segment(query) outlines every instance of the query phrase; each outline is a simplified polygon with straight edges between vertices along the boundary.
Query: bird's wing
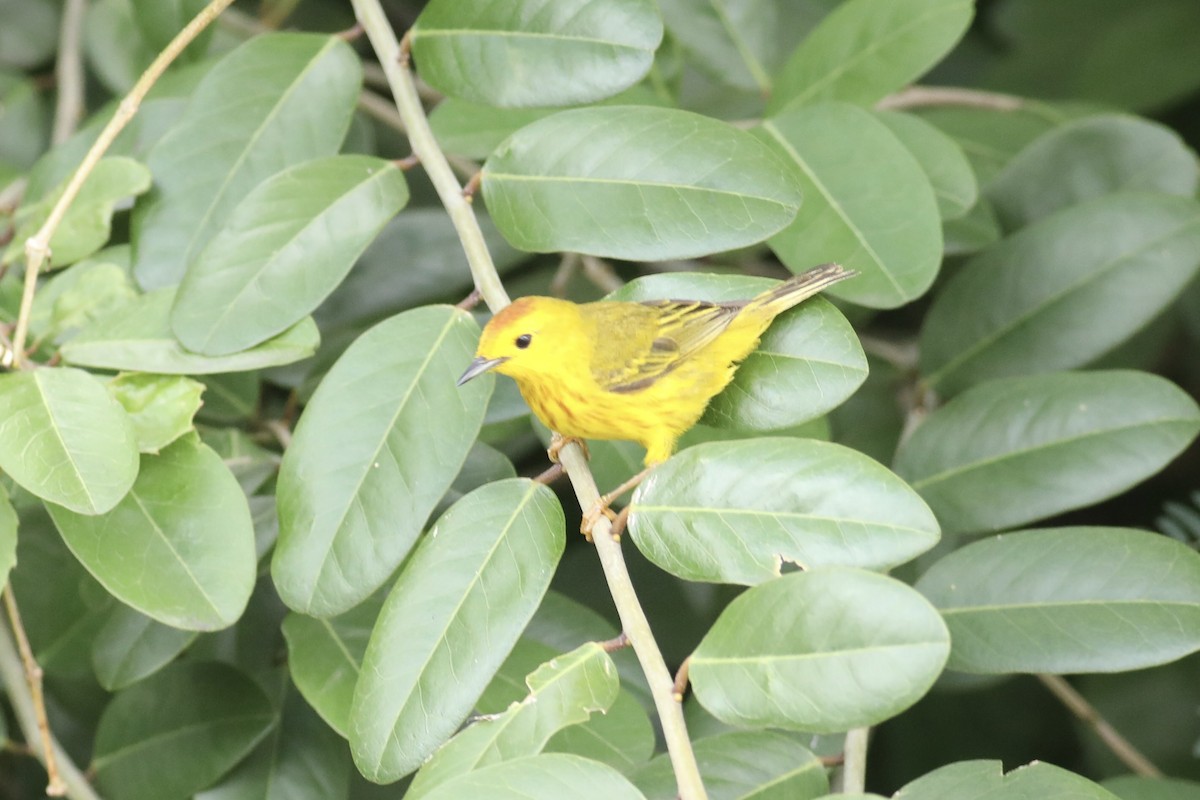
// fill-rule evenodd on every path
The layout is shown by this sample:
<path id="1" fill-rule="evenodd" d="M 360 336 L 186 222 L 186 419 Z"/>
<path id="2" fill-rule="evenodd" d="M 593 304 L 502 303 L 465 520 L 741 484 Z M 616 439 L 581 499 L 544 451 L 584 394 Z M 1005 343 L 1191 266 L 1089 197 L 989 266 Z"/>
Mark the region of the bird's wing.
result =
<path id="1" fill-rule="evenodd" d="M 618 393 L 636 392 L 646 388 L 673 370 L 725 330 L 744 304 L 719 304 L 696 301 L 661 300 L 642 303 L 596 303 L 588 305 L 596 312 L 597 335 L 592 360 L 592 376 L 603 389 Z"/>

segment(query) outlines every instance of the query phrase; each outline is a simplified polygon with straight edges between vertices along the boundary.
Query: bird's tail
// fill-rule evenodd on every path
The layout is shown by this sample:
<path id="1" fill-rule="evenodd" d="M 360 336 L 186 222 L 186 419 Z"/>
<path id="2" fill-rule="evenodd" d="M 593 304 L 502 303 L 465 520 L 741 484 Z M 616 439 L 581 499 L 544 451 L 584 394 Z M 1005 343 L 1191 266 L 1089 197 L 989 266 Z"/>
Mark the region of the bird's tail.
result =
<path id="1" fill-rule="evenodd" d="M 813 268 L 791 278 L 776 287 L 753 298 L 747 302 L 746 310 L 762 309 L 773 317 L 794 306 L 831 285 L 845 279 L 859 275 L 857 271 L 847 270 L 835 263 L 827 263 Z"/>

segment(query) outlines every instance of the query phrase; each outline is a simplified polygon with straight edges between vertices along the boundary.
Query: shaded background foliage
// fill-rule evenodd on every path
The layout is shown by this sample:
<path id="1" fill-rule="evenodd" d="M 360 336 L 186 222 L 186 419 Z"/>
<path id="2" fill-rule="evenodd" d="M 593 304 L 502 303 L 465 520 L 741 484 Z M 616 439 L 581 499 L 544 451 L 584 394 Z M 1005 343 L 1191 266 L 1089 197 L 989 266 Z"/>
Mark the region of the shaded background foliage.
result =
<path id="1" fill-rule="evenodd" d="M 1200 393 L 1200 240 L 1195 151 L 1200 145 L 1200 7 L 1190 0 L 983 0 L 971 3 L 924 3 L 943 15 L 915 27 L 930 44 L 841 80 L 816 80 L 846 45 L 824 25 L 836 13 L 897 30 L 916 4 L 660 0 L 662 45 L 633 2 L 606 5 L 633 54 L 598 86 L 575 50 L 550 94 L 441 70 L 440 38 L 419 31 L 458 24 L 452 3 L 421 18 L 413 48 L 418 72 L 446 96 L 430 114 L 439 143 L 451 155 L 484 163 L 482 230 L 509 291 L 596 299 L 627 280 L 618 297 L 744 297 L 761 285 L 736 273 L 779 278 L 830 258 L 865 272 L 778 324 L 658 480 L 637 494 L 626 558 L 669 665 L 696 654 L 688 719 L 713 795 L 735 797 L 784 773 L 790 797 L 818 797 L 829 788 L 814 755 L 838 752 L 839 737 L 728 729 L 730 721 L 828 733 L 876 721 L 867 788 L 902 798 L 952 797 L 937 782 L 1000 787 L 998 760 L 1008 769 L 1039 759 L 1099 782 L 1128 770 L 1028 672 L 1085 673 L 1071 683 L 1178 786 L 1120 778 L 1105 785 L 1124 800 L 1200 797 L 1199 469 L 1194 401 Z M 402 788 L 369 784 L 409 773 L 468 713 L 500 714 L 531 691 L 562 714 L 548 723 L 520 706 L 503 719 L 540 761 L 504 761 L 440 787 L 481 760 L 483 725 L 466 729 L 414 781 L 410 794 L 443 797 L 543 777 L 615 797 L 628 786 L 574 752 L 617 766 L 646 797 L 674 796 L 669 766 L 654 750 L 643 682 L 629 653 L 610 658 L 585 642 L 614 636 L 612 604 L 591 547 L 572 534 L 580 516 L 570 494 L 516 479 L 541 471 L 545 438 L 507 382 L 451 387 L 472 349 L 477 320 L 448 308 L 472 288 L 460 244 L 424 174 L 385 161 L 411 152 L 386 116 L 357 104 L 367 42 L 290 35 L 234 48 L 267 25 L 326 34 L 351 27 L 352 9 L 332 0 L 250 3 L 203 35 L 166 75 L 78 201 L 53 252 L 57 272 L 39 290 L 31 321 L 39 361 L 58 354 L 70 367 L 6 374 L 5 398 L 50 428 L 61 409 L 26 399 L 48 393 L 84 407 L 97 439 L 47 455 L 79 466 L 79 484 L 22 473 L 27 433 L 1 428 L 0 575 L 7 570 L 47 681 L 52 728 L 112 797 L 402 797 Z M 0 289 L 0 322 L 16 320 L 22 247 L 119 97 L 202 2 L 95 0 L 83 31 L 87 112 L 80 135 L 50 149 L 58 2 L 0 0 L 0 186 L 27 176 L 24 205 L 0 211 L 10 237 Z M 708 242 L 605 241 L 585 225 L 538 225 L 536 211 L 570 204 L 529 176 L 579 177 L 546 154 L 565 136 L 619 141 L 625 121 L 676 126 L 649 150 L 695 139 L 693 161 L 658 179 L 688 185 L 702 158 L 736 150 L 771 178 L 770 196 Z M 903 699 L 827 717 L 741 706 L 719 693 L 721 657 L 738 652 L 765 594 L 795 623 L 859 591 L 888 603 L 898 629 L 927 624 L 929 664 L 881 659 L 888 683 L 856 687 Z M 173 570 L 169 553 L 147 556 L 155 575 L 115 565 L 107 533 L 116 528 L 144 547 L 191 541 L 191 519 L 205 519 L 205 571 Z M 774 525 L 788 509 L 840 502 L 849 510 L 882 508 L 881 519 L 854 518 L 860 549 Z M 964 86 L 1028 99 L 1014 111 L 963 103 L 868 110 L 919 76 L 922 84 Z M 464 683 L 396 657 L 408 646 L 455 665 L 446 630 L 471 623 L 453 642 L 498 636 L 491 663 Z M 37 796 L 45 774 L 12 745 L 0 757 L 0 797 Z M 724 539 L 711 496 L 772 513 L 772 529 Z M 636 447 L 596 443 L 592 466 L 603 489 L 638 468 Z M 1069 786 L 1103 799 L 1102 790 L 1049 766 L 1008 776 L 1040 797 Z M 198 721 L 213 737 L 133 758 L 126 753 Z M 901 583 L 850 568 L 885 570 L 930 598 L 950 627 L 949 672 L 940 673 L 939 616 Z M 955 606 L 1035 604 L 1038 620 L 1011 613 L 998 626 Z M 546 119 L 554 109 L 479 106 L 588 103 L 619 91 L 623 112 L 597 106 Z M 1048 596 L 1019 597 L 1005 581 L 1043 563 Z M 779 554 L 822 569 L 762 584 Z M 628 216 L 680 221 L 668 192 Z M 756 417 L 754 399 L 777 392 L 797 416 Z M 418 728 L 426 720 L 428 742 L 397 754 L 388 733 Z M 397 31 L 417 23 L 423 3 L 386 3 Z M 358 436 L 381 460 L 338 463 Z M 330 528 L 325 514 L 353 500 L 364 512 Z M 339 475 L 363 467 L 360 494 L 338 494 Z M 747 134 L 675 110 L 718 120 L 769 120 Z M 982 540 L 985 532 L 1034 524 L 1052 531 Z M 768 463 L 779 484 L 738 495 Z M 476 614 L 447 618 L 436 597 L 459 599 Z M 312 125 L 248 140 L 295 114 Z M 723 760 L 757 764 L 763 774 L 730 778 Z M 453 532 L 502 531 L 460 550 Z M 706 459 L 721 466 L 708 493 L 697 478 Z M 22 738 L 8 707 L 0 731 L 12 744 Z M 409 446 L 430 429 L 446 430 L 433 447 Z M 1094 619 L 1070 607 L 1072 599 L 1101 606 Z M 432 713 L 403 689 L 448 705 Z M 297 237 L 302 258 L 272 255 Z M 890 627 L 878 606 L 860 624 Z M 688 509 L 687 527 L 656 509 Z M 828 192 L 847 217 L 830 222 Z M 1155 618 L 1152 598 L 1178 615 Z M 131 370 L 110 384 L 92 375 Z M 883 540 L 903 514 L 905 533 Z M 747 198 L 769 179 L 736 188 Z"/>

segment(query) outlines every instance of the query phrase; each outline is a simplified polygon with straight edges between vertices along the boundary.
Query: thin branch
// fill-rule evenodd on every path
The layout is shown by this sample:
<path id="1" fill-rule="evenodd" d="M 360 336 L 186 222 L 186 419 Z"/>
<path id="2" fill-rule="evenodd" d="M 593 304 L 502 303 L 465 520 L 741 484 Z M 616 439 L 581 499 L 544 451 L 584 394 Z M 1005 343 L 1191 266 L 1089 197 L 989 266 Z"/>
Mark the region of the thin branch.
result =
<path id="1" fill-rule="evenodd" d="M 84 104 L 84 74 L 81 54 L 83 21 L 86 10 L 86 0 L 67 0 L 62 20 L 56 69 L 57 99 L 51 142 L 56 145 L 66 141 L 73 135 L 83 114 Z"/>
<path id="2" fill-rule="evenodd" d="M 582 263 L 585 276 L 601 289 L 606 292 L 612 292 L 622 287 L 624 283 L 609 263 L 595 256 L 583 255 Z"/>
<path id="3" fill-rule="evenodd" d="M 859 727 L 847 732 L 843 746 L 842 793 L 849 794 L 862 794 L 865 790 L 866 762 L 870 729 L 866 727 Z"/>
<path id="4" fill-rule="evenodd" d="M 43 264 L 50 255 L 49 242 L 86 180 L 119 133 L 135 115 L 141 102 L 154 84 L 172 62 L 233 0 L 212 0 L 167 46 L 153 61 L 119 105 L 113 117 L 105 127 L 76 170 L 43 226 L 25 243 L 26 267 L 22 299 L 13 340 L 15 366 L 22 366 L 30 315 L 38 278 Z"/>
<path id="5" fill-rule="evenodd" d="M 1162 771 L 1123 736 L 1080 694 L 1062 676 L 1049 674 L 1038 674 L 1038 679 L 1045 686 L 1078 718 L 1092 729 L 1115 756 L 1134 773 L 1143 777 L 1158 778 L 1164 777 Z"/>
<path id="6" fill-rule="evenodd" d="M 510 303 L 498 275 L 472 209 L 432 134 L 408 64 L 408 52 L 397 40 L 377 0 L 352 0 L 353 6 L 386 73 L 400 113 L 408 129 L 412 150 L 419 156 L 462 241 L 476 287 L 494 312 Z M 706 795 L 688 736 L 681 706 L 673 697 L 673 682 L 637 597 L 617 541 L 613 538 L 610 521 L 603 517 L 595 524 L 595 545 L 625 634 L 632 644 L 647 679 L 660 718 L 681 800 L 703 800 Z M 601 497 L 578 444 L 567 444 L 560 455 L 582 509 L 591 509 Z"/>
<path id="7" fill-rule="evenodd" d="M 4 601 L 10 622 L 10 629 L 0 623 L 0 678 L 6 686 L 28 746 L 45 767 L 48 776 L 47 795 L 54 797 L 64 796 L 72 791 L 68 777 L 71 770 L 78 771 L 56 744 L 51 734 L 46 715 L 42 687 L 42 670 L 35 660 L 22 624 L 11 584 L 3 590 Z M 15 634 L 16 647 L 9 635 L 9 629 Z M 64 763 L 61 771 L 59 765 L 60 760 Z"/>
<path id="8" fill-rule="evenodd" d="M 883 98 L 875 106 L 877 110 L 902 110 L 919 107 L 942 106 L 964 106 L 999 111 L 1014 111 L 1023 108 L 1027 101 L 1018 96 L 986 91 L 953 87 L 924 86 L 914 85 Z"/>

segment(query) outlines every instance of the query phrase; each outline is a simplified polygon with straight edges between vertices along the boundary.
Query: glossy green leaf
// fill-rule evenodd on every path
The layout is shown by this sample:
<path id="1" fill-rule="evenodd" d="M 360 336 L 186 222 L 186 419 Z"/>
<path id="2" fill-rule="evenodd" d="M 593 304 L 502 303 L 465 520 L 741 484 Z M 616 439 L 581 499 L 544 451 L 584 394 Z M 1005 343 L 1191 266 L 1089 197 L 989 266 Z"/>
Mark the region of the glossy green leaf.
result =
<path id="1" fill-rule="evenodd" d="M 1127 192 L 1114 194 L 1063 210 L 980 254 L 954 276 L 937 298 L 926 319 L 921 336 L 921 368 L 927 382 L 943 393 L 953 393 L 985 379 L 1079 367 L 1114 347 L 1147 324 L 1178 296 L 1200 267 L 1200 204 L 1193 200 L 1157 194 Z"/>
<path id="2" fill-rule="evenodd" d="M 1130 371 L 1102 371 L 1087 373 L 1061 373 L 993 381 L 974 387 L 932 413 L 898 449 L 894 469 L 929 503 L 946 533 L 994 530 L 1016 526 L 1109 498 L 1157 472 L 1186 447 L 1200 429 L 1200 408 L 1182 390 L 1158 376 Z"/>
<path id="3" fill-rule="evenodd" d="M 144 288 L 158 288 L 178 283 L 187 267 L 216 233 L 232 221 L 237 204 L 260 182 L 292 164 L 335 153 L 345 134 L 360 87 L 361 69 L 357 56 L 342 38 L 298 33 L 277 33 L 254 37 L 221 59 L 201 80 L 182 116 L 150 153 L 147 161 L 154 175 L 155 193 L 135 208 L 133 224 L 136 277 Z"/>
<path id="4" fill-rule="evenodd" d="M 1022 227 L 1065 207 L 1120 190 L 1143 190 L 1192 198 L 1196 193 L 1200 168 L 1196 155 L 1174 131 L 1159 124 L 1135 117 L 1114 114 L 1088 117 L 1052 129 L 1025 148 L 989 183 L 987 194 L 1004 226 L 1010 230 Z"/>
<path id="5" fill-rule="evenodd" d="M 693 257 L 750 245 L 771 236 L 793 220 L 802 198 L 797 177 L 779 157 L 749 134 L 718 121 L 684 111 L 637 106 L 606 106 L 561 112 L 522 128 L 495 151 L 483 168 L 483 194 L 494 221 L 509 242 L 520 249 L 535 252 L 571 251 L 632 260 L 658 260 Z"/>
<path id="6" fill-rule="evenodd" d="M 194 800 L 347 800 L 349 791 L 350 760 L 342 742 L 293 691 L 286 697 L 278 725 L 255 750 L 215 786 L 196 795 Z"/>
<path id="7" fill-rule="evenodd" d="M 770 113 L 824 100 L 843 100 L 867 106 L 916 80 L 953 48 L 969 26 L 973 13 L 971 0 L 849 0 L 830 13 L 796 49 L 777 77 L 769 108 Z"/>
<path id="8" fill-rule="evenodd" d="M 528 622 L 544 594 L 564 546 L 564 517 L 557 500 L 547 487 L 521 478 L 487 485 L 461 499 L 434 526 L 413 555 L 388 598 L 371 637 L 355 691 L 350 723 L 350 746 L 360 773 L 377 782 L 393 781 L 417 768 L 462 722 Z M 432 798 L 454 781 L 427 795 Z"/>
<path id="9" fill-rule="evenodd" d="M 305 699 L 332 729 L 344 737 L 348 736 L 350 712 L 353 694 L 369 639 L 385 598 L 384 592 L 377 592 L 365 601 L 343 614 L 326 620 L 295 613 L 288 614 L 281 627 L 287 644 L 289 669 L 293 681 Z"/>
<path id="10" fill-rule="evenodd" d="M 424 796 L 456 776 L 495 763 L 538 754 L 553 734 L 564 727 L 585 721 L 595 712 L 605 713 L 615 700 L 619 686 L 616 669 L 608 655 L 598 643 L 587 643 L 542 665 L 527 677 L 528 695 L 503 713 L 482 718 L 457 734 L 434 754 L 416 775 L 406 796 L 411 800 Z"/>
<path id="11" fill-rule="evenodd" d="M 201 395 L 205 388 L 203 384 L 185 377 L 139 373 L 122 373 L 109 382 L 109 389 L 129 415 L 133 424 L 139 450 L 146 453 L 156 453 L 193 428 L 192 419 L 202 404 Z"/>
<path id="12" fill-rule="evenodd" d="M 135 298 L 137 293 L 128 274 L 120 265 L 106 261 L 97 261 L 89 259 L 60 272 L 40 287 L 35 297 L 30 316 L 30 330 L 38 337 L 51 337 L 56 343 L 67 339 L 83 327 Z"/>
<path id="13" fill-rule="evenodd" d="M 881 112 L 876 115 L 914 156 L 927 176 L 934 191 L 941 218 L 947 220 L 962 218 L 978 199 L 979 188 L 971 166 L 958 143 L 930 123 L 915 115 L 895 112 Z"/>
<path id="14" fill-rule="evenodd" d="M 975 542 L 939 560 L 916 585 L 942 613 L 954 642 L 948 667 L 959 671 L 991 673 L 1024 672 L 1072 673 L 1125 671 L 1163 664 L 1200 650 L 1200 554 L 1183 544 L 1162 536 L 1132 529 L 1085 527 L 1021 532 Z"/>
<path id="15" fill-rule="evenodd" d="M 432 306 L 406 312 L 377 325 L 358 339 L 329 371 L 301 417 L 280 469 L 278 492 L 281 531 L 271 570 L 280 596 L 292 609 L 317 616 L 333 616 L 355 606 L 383 583 L 409 551 L 430 514 L 459 471 L 481 425 L 492 381 L 484 380 L 457 387 L 454 382 L 473 354 L 479 329 L 468 313 L 448 307 Z"/>
<path id="16" fill-rule="evenodd" d="M 95 320 L 64 345 L 60 352 L 66 362 L 93 368 L 193 375 L 244 371 L 291 363 L 312 355 L 319 342 L 319 333 L 311 318 L 306 318 L 279 335 L 251 349 L 226 356 L 211 357 L 193 353 L 183 348 L 169 328 L 169 316 L 175 293 L 174 287 L 147 293 Z"/>
<path id="17" fill-rule="evenodd" d="M 246 500 L 236 480 L 214 452 L 193 436 L 178 440 L 159 455 L 142 455 L 140 471 L 132 489 L 113 510 L 95 517 L 50 505 L 50 513 L 72 552 L 109 592 L 125 603 L 162 623 L 189 630 L 213 630 L 230 626 L 242 615 L 253 588 L 256 564 L 253 531 Z"/>
<path id="18" fill-rule="evenodd" d="M 741 363 L 730 386 L 712 400 L 702 421 L 708 424 L 737 430 L 770 431 L 792 427 L 809 421 L 831 410 L 852 394 L 867 376 L 866 359 L 854 330 L 839 311 L 824 300 L 812 299 L 780 316 L 763 336 L 757 348 Z M 638 301 L 661 299 L 691 299 L 719 302 L 747 299 L 773 287 L 768 281 L 739 275 L 703 275 L 691 273 L 664 273 L 634 280 L 610 295 L 608 299 Z"/>
<path id="19" fill-rule="evenodd" d="M 1109 779 L 1103 782 L 1102 786 L 1121 800 L 1200 800 L 1200 782 L 1167 778 L 1157 778 L 1128 775 Z"/>
<path id="20" fill-rule="evenodd" d="M 215 357 L 245 350 L 282 332 L 308 315 L 333 291 L 386 222 L 406 204 L 409 194 L 403 174 L 395 163 L 368 156 L 342 155 L 306 162 L 276 174 L 253 189 L 234 209 L 232 222 L 221 229 L 190 264 L 175 299 L 171 315 L 172 329 L 187 349 Z"/>
<path id="21" fill-rule="evenodd" d="M 151 187 L 151 172 L 142 164 L 127 157 L 108 157 L 97 163 L 50 239 L 50 265 L 55 267 L 74 263 L 100 249 L 109 240 L 114 207 L 118 201 L 146 192 Z M 17 228 L 1 262 L 24 261 L 25 241 L 36 234 L 46 221 L 53 207 L 63 194 L 64 184 L 38 202 L 22 208 L 16 219 Z"/>
<path id="22" fill-rule="evenodd" d="M 16 564 L 17 554 L 18 517 L 6 492 L 0 486 L 0 585 L 8 585 L 8 574 Z"/>
<path id="23" fill-rule="evenodd" d="M 254 681 L 231 665 L 212 662 L 185 662 L 174 666 L 121 692 L 106 706 L 97 730 L 92 765 L 101 790 L 107 795 L 135 800 L 153 800 L 190 796 L 213 782 L 251 751 L 275 721 L 269 701 Z"/>
<path id="24" fill-rule="evenodd" d="M 655 730 L 645 708 L 630 690 L 622 688 L 610 708 L 604 714 L 594 714 L 584 722 L 564 728 L 552 736 L 545 746 L 544 752 L 570 753 L 586 757 L 609 765 L 626 775 L 648 761 L 655 751 Z"/>
<path id="25" fill-rule="evenodd" d="M 848 448 L 825 442 L 785 438 L 756 438 L 751 440 L 701 444 L 683 451 L 658 467 L 639 487 L 630 505 L 629 528 L 640 551 L 659 567 L 687 580 L 755 584 L 777 577 L 785 560 L 806 568 L 833 565 L 886 569 L 909 560 L 935 545 L 939 537 L 936 519 L 920 497 L 882 465 Z"/>
<path id="26" fill-rule="evenodd" d="M 1115 796 L 1089 780 L 1048 763 L 1036 762 L 1015 769 L 1005 775 L 1000 761 L 966 761 L 949 764 L 925 775 L 901 788 L 894 796 L 894 800 L 1028 800 L 1050 798 L 1068 800 L 1118 800 Z"/>
<path id="27" fill-rule="evenodd" d="M 465 4 L 449 0 L 434 0 L 427 5 L 410 31 L 413 54 L 421 78 L 445 94 L 500 107 L 520 107 L 583 104 L 611 96 L 639 81 L 650 68 L 663 33 L 662 21 L 652 0 L 559 0 L 549 5 L 539 0 L 516 0 L 500 4 Z"/>
<path id="28" fill-rule="evenodd" d="M 922 295 L 934 281 L 942 258 L 941 221 L 934 192 L 924 170 L 908 149 L 872 113 L 844 103 L 827 103 L 773 117 L 764 122 L 755 132 L 777 152 L 795 166 L 806 200 L 794 222 L 770 240 L 771 248 L 790 269 L 798 273 L 818 263 L 834 261 L 863 273 L 830 288 L 829 294 L 871 307 L 893 308 Z"/>
<path id="29" fill-rule="evenodd" d="M 833 3 L 796 2 L 792 0 L 659 0 L 667 31 L 694 57 L 695 65 L 721 84 L 766 95 L 770 94 L 775 73 L 804 35 L 809 32 Z"/>
<path id="30" fill-rule="evenodd" d="M 486 798 L 490 800 L 609 800 L 645 800 L 644 796 L 621 774 L 604 764 L 574 755 L 560 754 L 544 754 L 502 762 L 471 772 L 447 782 L 425 796 L 425 800 L 462 800 L 466 798 Z"/>
<path id="31" fill-rule="evenodd" d="M 920 594 L 890 577 L 840 566 L 789 574 L 747 590 L 727 606 L 691 656 L 689 675 L 697 698 L 707 710 L 726 724 L 759 727 L 769 726 L 829 734 L 876 723 L 899 713 L 925 694 L 943 668 L 950 650 L 949 633 L 937 612 Z"/>
<path id="32" fill-rule="evenodd" d="M 138 473 L 137 448 L 133 426 L 127 414 L 97 378 L 80 370 L 65 368 L 49 368 L 0 374 L 0 469 L 26 490 L 44 500 L 62 505 L 80 514 L 100 514 L 113 508 L 127 494 Z"/>
<path id="33" fill-rule="evenodd" d="M 109 691 L 118 691 L 156 672 L 168 664 L 196 638 L 196 632 L 172 627 L 159 622 L 121 603 L 115 607 L 97 634 L 92 646 L 92 663 L 96 677 L 102 686 Z"/>
<path id="34" fill-rule="evenodd" d="M 800 744 L 795 736 L 776 731 L 733 731 L 698 739 L 693 743 L 701 777 L 710 800 L 812 800 L 827 793 L 830 789 L 825 767 L 815 755 Z M 648 800 L 676 800 L 678 792 L 669 756 L 664 752 L 633 776 L 633 780 Z"/>

